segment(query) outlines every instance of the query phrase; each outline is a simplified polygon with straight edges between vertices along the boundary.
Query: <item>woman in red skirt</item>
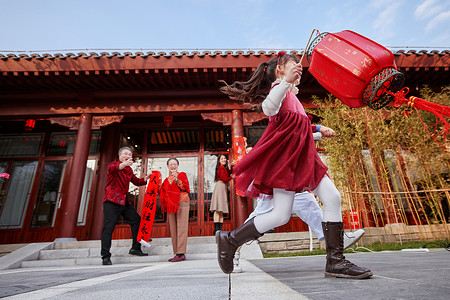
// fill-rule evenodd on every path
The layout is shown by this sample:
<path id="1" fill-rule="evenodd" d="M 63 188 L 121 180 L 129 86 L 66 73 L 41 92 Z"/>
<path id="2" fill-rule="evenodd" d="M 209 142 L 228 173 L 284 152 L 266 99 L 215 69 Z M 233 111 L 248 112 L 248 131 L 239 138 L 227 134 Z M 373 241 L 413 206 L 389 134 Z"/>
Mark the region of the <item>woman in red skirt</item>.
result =
<path id="1" fill-rule="evenodd" d="M 348 261 L 343 254 L 343 225 L 340 205 L 341 201 L 340 193 L 326 174 L 327 168 L 318 156 L 313 139 L 311 123 L 296 95 L 298 90 L 295 86 L 299 84 L 302 71 L 302 67 L 297 56 L 281 52 L 268 62 L 260 64 L 247 82 L 236 82 L 231 85 L 226 84 L 220 89 L 233 100 L 242 101 L 253 106 L 261 106 L 263 112 L 269 116 L 269 123 L 261 138 L 253 148 L 233 169 L 233 175 L 236 179 L 236 189 L 242 194 L 255 197 L 261 193 L 273 195 L 274 206 L 273 211 L 257 216 L 232 232 L 218 231 L 216 235 L 219 265 L 224 273 L 231 273 L 233 269 L 233 259 L 236 248 L 248 241 L 258 238 L 265 232 L 289 222 L 295 193 L 309 190 L 318 196 L 324 204 L 323 229 L 326 243 L 327 259 L 325 273 L 325 277 L 338 277 L 362 279 L 372 276 L 372 272 L 367 268 L 359 267 Z"/>
<path id="2" fill-rule="evenodd" d="M 224 154 L 219 154 L 217 160 L 215 176 L 215 186 L 212 195 L 210 210 L 213 212 L 214 229 L 213 234 L 215 235 L 218 230 L 222 230 L 224 219 L 223 214 L 229 213 L 228 202 L 228 187 L 227 183 L 232 179 L 230 176 L 230 171 L 227 166 L 227 158 Z"/>

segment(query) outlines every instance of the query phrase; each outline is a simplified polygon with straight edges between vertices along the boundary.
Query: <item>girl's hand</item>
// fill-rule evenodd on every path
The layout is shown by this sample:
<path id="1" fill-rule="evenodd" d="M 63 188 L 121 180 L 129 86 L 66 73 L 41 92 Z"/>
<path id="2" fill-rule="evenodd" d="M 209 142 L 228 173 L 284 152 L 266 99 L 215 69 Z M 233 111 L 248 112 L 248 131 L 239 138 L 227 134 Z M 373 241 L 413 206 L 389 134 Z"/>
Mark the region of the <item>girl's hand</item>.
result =
<path id="1" fill-rule="evenodd" d="M 295 83 L 295 82 L 300 80 L 302 73 L 302 66 L 299 62 L 298 64 L 293 64 L 292 67 L 288 66 L 287 66 L 288 68 L 286 72 L 286 77 L 285 75 L 286 82 L 291 83 Z"/>
<path id="2" fill-rule="evenodd" d="M 175 180 L 177 178 L 178 172 L 176 171 L 172 171 L 172 175 L 174 178 Z"/>
<path id="3" fill-rule="evenodd" d="M 335 131 L 330 128 L 326 127 L 322 125 L 319 131 L 322 133 L 323 137 L 334 137 L 335 135 Z"/>

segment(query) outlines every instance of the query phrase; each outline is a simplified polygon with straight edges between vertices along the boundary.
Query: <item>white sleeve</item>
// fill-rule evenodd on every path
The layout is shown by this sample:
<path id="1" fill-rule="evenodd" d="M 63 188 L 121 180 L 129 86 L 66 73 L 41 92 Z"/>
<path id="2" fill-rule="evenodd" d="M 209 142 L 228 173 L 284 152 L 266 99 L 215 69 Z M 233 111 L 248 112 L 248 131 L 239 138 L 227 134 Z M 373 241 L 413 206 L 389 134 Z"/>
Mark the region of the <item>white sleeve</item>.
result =
<path id="1" fill-rule="evenodd" d="M 262 103 L 262 109 L 265 115 L 270 116 L 276 115 L 279 111 L 286 96 L 286 92 L 290 89 L 291 84 L 287 83 L 285 79 L 283 77 L 283 80 L 278 84 L 273 87 L 269 93 L 266 98 Z"/>
<path id="2" fill-rule="evenodd" d="M 314 132 L 313 135 L 314 140 L 322 140 L 322 133 L 318 132 Z"/>

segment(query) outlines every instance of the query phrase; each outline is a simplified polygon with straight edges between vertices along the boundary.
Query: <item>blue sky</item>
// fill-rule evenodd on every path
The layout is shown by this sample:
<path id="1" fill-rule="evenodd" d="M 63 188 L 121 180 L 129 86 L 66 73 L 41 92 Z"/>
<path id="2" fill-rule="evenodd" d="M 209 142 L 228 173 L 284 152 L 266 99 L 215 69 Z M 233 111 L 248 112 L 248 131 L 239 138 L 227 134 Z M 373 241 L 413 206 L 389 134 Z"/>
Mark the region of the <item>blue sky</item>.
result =
<path id="1" fill-rule="evenodd" d="M 201 0 L 121 0 L 74 0 L 0 0 L 0 52 L 50 50 L 65 53 L 74 50 L 103 49 L 132 49 L 131 52 L 167 49 L 184 50 L 201 49 L 269 49 L 301 50 L 305 47 L 312 29 L 316 28 L 321 32 L 336 32 L 347 29 L 355 31 L 387 47 L 399 47 L 403 49 L 450 50 L 450 1 L 446 0 L 291 0 L 225 0 L 221 1 Z"/>

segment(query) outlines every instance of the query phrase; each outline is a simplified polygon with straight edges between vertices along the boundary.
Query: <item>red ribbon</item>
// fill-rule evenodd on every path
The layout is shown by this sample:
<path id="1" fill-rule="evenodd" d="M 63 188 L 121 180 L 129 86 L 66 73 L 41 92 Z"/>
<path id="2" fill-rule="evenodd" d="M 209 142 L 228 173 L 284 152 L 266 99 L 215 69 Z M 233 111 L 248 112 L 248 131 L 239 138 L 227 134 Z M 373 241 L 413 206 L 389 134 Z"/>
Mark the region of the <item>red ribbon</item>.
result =
<path id="1" fill-rule="evenodd" d="M 277 55 L 278 59 L 277 60 L 277 65 L 279 65 L 279 61 L 282 56 L 286 55 L 286 52 L 282 51 L 279 51 Z"/>

